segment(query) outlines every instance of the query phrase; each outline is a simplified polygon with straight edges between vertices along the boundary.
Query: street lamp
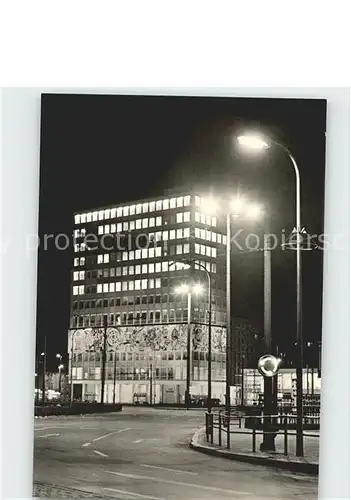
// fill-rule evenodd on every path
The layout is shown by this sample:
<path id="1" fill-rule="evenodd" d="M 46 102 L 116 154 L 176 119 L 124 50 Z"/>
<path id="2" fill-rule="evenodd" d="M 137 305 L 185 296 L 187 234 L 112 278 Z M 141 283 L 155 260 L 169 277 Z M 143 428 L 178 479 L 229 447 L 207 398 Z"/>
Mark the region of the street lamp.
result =
<path id="1" fill-rule="evenodd" d="M 58 392 L 62 393 L 61 392 L 61 383 L 62 371 L 64 367 L 63 363 L 62 365 L 61 363 L 58 367 L 59 373 L 59 379 Z"/>
<path id="2" fill-rule="evenodd" d="M 44 407 L 45 401 L 46 383 L 45 376 L 46 378 L 46 336 L 45 339 L 45 350 L 39 355 L 42 357 L 43 361 L 43 370 L 42 389 L 42 403 Z"/>
<path id="3" fill-rule="evenodd" d="M 211 363 L 212 359 L 212 302 L 211 279 L 211 275 L 206 266 L 194 260 L 183 259 L 175 262 L 183 263 L 189 266 L 195 265 L 194 266 L 196 270 L 196 266 L 205 272 L 207 277 L 208 283 L 208 381 L 207 402 L 208 412 L 211 413 L 212 405 L 212 367 Z M 196 293 L 201 293 L 202 289 L 201 284 L 199 289 L 198 287 L 199 285 L 194 285 L 193 290 Z M 212 211 L 214 209 L 214 205 L 212 203 L 211 207 Z"/>
<path id="4" fill-rule="evenodd" d="M 294 157 L 288 148 L 284 145 L 276 141 L 267 141 L 258 135 L 252 134 L 250 135 L 241 135 L 237 138 L 240 146 L 253 150 L 265 150 L 273 146 L 281 148 L 287 155 L 291 161 L 295 172 L 296 190 L 296 226 L 295 228 L 297 237 L 296 240 L 296 304 L 296 336 L 298 349 L 296 363 L 296 390 L 297 412 L 296 445 L 296 456 L 304 456 L 303 441 L 303 349 L 302 326 L 301 316 L 302 300 L 301 293 L 302 295 L 301 258 L 301 237 L 302 232 L 301 221 L 301 204 L 300 181 L 300 172 Z"/>

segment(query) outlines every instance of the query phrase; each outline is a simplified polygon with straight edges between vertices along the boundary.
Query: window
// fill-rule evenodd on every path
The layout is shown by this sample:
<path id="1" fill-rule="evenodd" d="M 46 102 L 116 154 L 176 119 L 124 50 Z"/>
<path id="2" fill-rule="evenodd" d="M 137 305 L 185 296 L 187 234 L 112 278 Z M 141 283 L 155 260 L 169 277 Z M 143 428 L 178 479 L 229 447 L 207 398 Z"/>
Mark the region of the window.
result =
<path id="1" fill-rule="evenodd" d="M 104 234 L 109 234 L 110 230 L 110 225 L 105 225 L 104 228 Z"/>
<path id="2" fill-rule="evenodd" d="M 115 275 L 115 268 L 110 268 L 110 277 L 114 277 Z"/>
<path id="3" fill-rule="evenodd" d="M 164 200 L 163 201 L 163 209 L 165 210 L 169 209 L 169 201 L 170 200 L 166 199 Z"/>
<path id="4" fill-rule="evenodd" d="M 177 223 L 182 223 L 183 221 L 183 213 L 177 213 L 176 218 Z"/>
<path id="5" fill-rule="evenodd" d="M 182 245 L 177 245 L 176 249 L 176 253 L 178 254 L 182 254 Z"/>
<path id="6" fill-rule="evenodd" d="M 142 204 L 137 204 L 136 207 L 136 214 L 141 214 L 142 212 Z"/>
<path id="7" fill-rule="evenodd" d="M 124 222 L 123 225 L 123 231 L 128 231 L 129 223 L 128 222 Z"/>
<path id="8" fill-rule="evenodd" d="M 162 210 L 162 200 L 158 200 L 156 203 L 156 210 Z"/>
<path id="9" fill-rule="evenodd" d="M 189 222 L 190 220 L 190 212 L 184 212 L 183 217 L 184 222 Z"/>
<path id="10" fill-rule="evenodd" d="M 137 260 L 141 259 L 141 251 L 142 250 L 138 249 L 136 250 L 135 251 L 135 259 Z"/>
<path id="11" fill-rule="evenodd" d="M 206 215 L 206 223 L 207 225 L 211 225 L 211 216 L 210 215 Z"/>
<path id="12" fill-rule="evenodd" d="M 81 223 L 85 223 L 86 221 L 86 214 L 81 214 Z"/>
<path id="13" fill-rule="evenodd" d="M 181 239 L 183 236 L 183 229 L 181 228 L 182 229 L 177 229 L 177 234 L 176 232 L 177 236 L 177 239 Z"/>
<path id="14" fill-rule="evenodd" d="M 122 269 L 122 275 L 124 276 L 128 275 L 128 268 L 127 266 L 123 266 Z"/>
<path id="15" fill-rule="evenodd" d="M 160 321 L 160 311 L 155 311 L 155 321 L 158 322 Z"/>
<path id="16" fill-rule="evenodd" d="M 161 263 L 159 262 L 155 264 L 155 271 L 156 273 L 161 272 Z"/>
<path id="17" fill-rule="evenodd" d="M 216 233 L 212 232 L 211 235 L 211 241 L 215 243 L 216 243 L 217 239 L 217 237 Z"/>
<path id="18" fill-rule="evenodd" d="M 79 266 L 80 259 L 77 257 L 78 258 L 74 258 L 74 266 Z"/>
<path id="19" fill-rule="evenodd" d="M 191 199 L 192 198 L 188 195 L 189 196 L 185 196 L 184 199 L 184 206 L 186 206 L 190 205 Z"/>
<path id="20" fill-rule="evenodd" d="M 129 266 L 129 275 L 133 275 L 134 273 L 134 266 Z"/>
<path id="21" fill-rule="evenodd" d="M 148 203 L 146 202 L 144 203 L 143 204 L 142 209 L 143 213 L 149 212 L 148 211 Z"/>
<path id="22" fill-rule="evenodd" d="M 149 220 L 149 227 L 154 227 L 155 225 L 155 217 L 151 217 Z"/>
<path id="23" fill-rule="evenodd" d="M 150 263 L 149 266 L 149 273 L 154 273 L 155 271 L 155 265 L 154 263 Z"/>
<path id="24" fill-rule="evenodd" d="M 216 217 L 212 217 L 211 222 L 212 226 L 216 226 L 217 224 L 217 218 Z"/>
<path id="25" fill-rule="evenodd" d="M 143 228 L 147 228 L 148 226 L 148 220 L 149 219 L 146 218 L 142 219 L 142 226 Z"/>
<path id="26" fill-rule="evenodd" d="M 141 285 L 142 289 L 147 289 L 147 283 L 148 285 L 147 280 L 148 279 L 144 279 L 141 281 Z"/>
<path id="27" fill-rule="evenodd" d="M 130 231 L 134 230 L 135 228 L 135 221 L 130 221 L 129 223 L 129 227 Z"/>
<path id="28" fill-rule="evenodd" d="M 129 253 L 129 260 L 134 260 L 134 254 L 135 256 L 134 250 L 131 250 Z"/>
<path id="29" fill-rule="evenodd" d="M 117 267 L 116 270 L 116 276 L 121 276 L 121 267 Z"/>
<path id="30" fill-rule="evenodd" d="M 142 258 L 148 258 L 148 249 L 144 248 L 143 250 L 142 248 Z"/>
<path id="31" fill-rule="evenodd" d="M 195 228 L 195 236 L 196 238 L 200 238 L 201 237 L 200 234 L 200 230 L 199 228 Z"/>
<path id="32" fill-rule="evenodd" d="M 122 254 L 122 259 L 123 261 L 127 261 L 128 259 L 128 252 L 126 251 L 125 250 Z"/>
<path id="33" fill-rule="evenodd" d="M 109 254 L 104 254 L 104 263 L 109 263 Z"/>
<path id="34" fill-rule="evenodd" d="M 117 223 L 117 233 L 118 233 L 122 232 L 122 223 Z"/>
<path id="35" fill-rule="evenodd" d="M 98 212 L 96 211 L 94 212 L 93 212 L 92 216 L 92 220 L 95 221 L 99 220 L 98 219 Z"/>
<path id="36" fill-rule="evenodd" d="M 190 245 L 188 244 L 184 244 L 184 248 L 183 253 L 189 253 L 190 251 Z"/>
<path id="37" fill-rule="evenodd" d="M 108 286 L 110 286 L 106 283 L 104 284 L 103 285 L 103 292 L 106 293 L 108 292 Z"/>
<path id="38" fill-rule="evenodd" d="M 149 288 L 154 288 L 154 283 L 155 285 L 154 280 L 153 278 L 152 278 L 150 279 L 149 280 Z"/>
<path id="39" fill-rule="evenodd" d="M 155 281 L 155 288 L 160 288 L 161 286 L 161 280 L 160 278 L 156 278 Z"/>
<path id="40" fill-rule="evenodd" d="M 143 264 L 142 267 L 142 274 L 146 274 L 148 271 L 148 266 L 147 264 Z"/>
<path id="41" fill-rule="evenodd" d="M 162 239 L 162 233 L 163 232 L 159 231 L 155 233 L 155 238 L 156 242 L 159 241 L 163 240 Z"/>
<path id="42" fill-rule="evenodd" d="M 148 252 L 149 254 L 149 258 L 154 258 L 155 254 L 155 249 L 153 248 L 149 248 Z"/>
<path id="43" fill-rule="evenodd" d="M 222 236 L 222 242 L 225 246 L 226 244 L 226 240 L 227 240 L 226 236 Z"/>
<path id="44" fill-rule="evenodd" d="M 122 282 L 122 289 L 123 291 L 127 291 L 128 289 L 128 282 L 124 281 L 126 282 Z"/>
<path id="45" fill-rule="evenodd" d="M 153 201 L 149 203 L 149 210 L 150 212 L 155 211 L 155 201 Z"/>
<path id="46" fill-rule="evenodd" d="M 135 268 L 135 274 L 139 275 L 141 272 L 141 267 L 140 265 L 136 265 Z"/>
<path id="47" fill-rule="evenodd" d="M 156 218 L 156 226 L 161 226 L 162 224 L 162 218 L 163 217 L 159 216 L 157 217 Z"/>
<path id="48" fill-rule="evenodd" d="M 101 235 L 104 233 L 104 226 L 99 226 L 98 229 L 98 234 Z"/>
<path id="49" fill-rule="evenodd" d="M 170 241 L 171 239 L 175 239 L 176 235 L 176 231 L 174 230 L 170 230 L 169 235 L 169 237 Z"/>
<path id="50" fill-rule="evenodd" d="M 73 275 L 73 280 L 76 281 L 79 279 L 79 272 L 77 271 L 78 272 L 74 272 Z"/>
<path id="51" fill-rule="evenodd" d="M 98 215 L 98 219 L 101 220 L 105 219 L 104 218 L 104 211 L 102 210 L 100 210 Z"/>
<path id="52" fill-rule="evenodd" d="M 185 238 L 189 238 L 190 236 L 190 228 L 188 227 L 186 228 L 184 228 L 183 231 L 183 237 Z"/>
<path id="53" fill-rule="evenodd" d="M 113 292 L 115 291 L 115 287 L 114 283 L 110 283 L 109 286 L 109 292 Z"/>
<path id="54" fill-rule="evenodd" d="M 170 208 L 172 209 L 176 208 L 176 198 L 171 198 L 170 201 Z"/>
<path id="55" fill-rule="evenodd" d="M 116 224 L 111 224 L 110 228 L 110 232 L 112 233 L 115 233 L 116 231 Z"/>
<path id="56" fill-rule="evenodd" d="M 124 208 L 123 206 L 123 216 L 125 216 L 125 217 L 129 215 L 129 206 L 125 206 Z"/>
<path id="57" fill-rule="evenodd" d="M 75 224 L 80 224 L 81 220 L 81 217 L 78 213 L 74 218 Z"/>
<path id="58" fill-rule="evenodd" d="M 214 258 L 216 258 L 216 248 L 212 247 L 211 250 L 211 256 Z"/>
<path id="59" fill-rule="evenodd" d="M 136 229 L 141 229 L 142 222 L 141 219 L 137 219 L 136 222 Z"/>
<path id="60" fill-rule="evenodd" d="M 182 207 L 183 205 L 183 197 L 178 197 L 177 200 L 177 207 Z"/>
<path id="61" fill-rule="evenodd" d="M 162 264 L 162 272 L 165 272 L 169 270 L 169 263 L 167 261 L 163 261 Z"/>
<path id="62" fill-rule="evenodd" d="M 134 291 L 134 281 L 129 281 L 128 284 L 128 290 L 133 291 Z"/>
<path id="63" fill-rule="evenodd" d="M 214 263 L 212 263 L 211 267 L 211 271 L 212 273 L 216 273 L 216 264 Z"/>
<path id="64" fill-rule="evenodd" d="M 140 290 L 140 280 L 135 280 L 135 290 Z"/>
<path id="65" fill-rule="evenodd" d="M 74 286 L 73 289 L 73 295 L 78 295 L 79 291 L 79 287 L 78 286 Z M 99 288 L 99 285 L 98 286 Z"/>
<path id="66" fill-rule="evenodd" d="M 206 247 L 206 255 L 210 257 L 211 255 L 211 247 L 207 246 Z"/>
<path id="67" fill-rule="evenodd" d="M 195 220 L 196 222 L 200 222 L 200 213 L 196 212 L 195 213 Z"/>
<path id="68" fill-rule="evenodd" d="M 196 243 L 195 244 L 195 253 L 199 254 L 200 252 L 200 245 Z"/>
<path id="69" fill-rule="evenodd" d="M 157 247 L 156 250 L 156 257 L 161 257 L 162 254 L 161 247 Z"/>
<path id="70" fill-rule="evenodd" d="M 121 290 L 121 282 L 116 282 L 115 285 L 115 290 L 116 292 L 120 292 Z"/>

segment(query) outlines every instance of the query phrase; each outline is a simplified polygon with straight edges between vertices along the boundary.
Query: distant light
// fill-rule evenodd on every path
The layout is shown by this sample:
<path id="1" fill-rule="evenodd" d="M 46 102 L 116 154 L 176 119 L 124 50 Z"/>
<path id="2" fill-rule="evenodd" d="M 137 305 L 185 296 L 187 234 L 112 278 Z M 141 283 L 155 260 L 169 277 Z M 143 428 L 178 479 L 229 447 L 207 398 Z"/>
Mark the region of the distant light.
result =
<path id="1" fill-rule="evenodd" d="M 233 215 L 239 215 L 243 212 L 245 208 L 246 202 L 244 198 L 239 196 L 237 197 L 232 199 L 230 203 L 230 209 Z"/>
<path id="2" fill-rule="evenodd" d="M 192 289 L 193 293 L 197 294 L 201 294 L 203 291 L 204 290 L 202 285 L 200 284 L 195 284 Z"/>
<path id="3" fill-rule="evenodd" d="M 62 365 L 61 363 L 58 368 L 60 369 L 58 370 L 62 370 L 64 367 L 63 363 Z"/>
<path id="4" fill-rule="evenodd" d="M 45 353 L 43 352 L 42 351 L 41 356 L 45 356 Z"/>
<path id="5" fill-rule="evenodd" d="M 61 354 L 57 353 L 56 356 L 56 358 L 61 358 L 62 357 Z"/>
<path id="6" fill-rule="evenodd" d="M 37 377 L 37 375 L 39 374 L 35 373 L 35 377 Z"/>
<path id="7" fill-rule="evenodd" d="M 258 136 L 254 135 L 242 135 L 238 137 L 238 143 L 242 146 L 250 149 L 259 150 L 267 149 L 269 148 L 269 144 L 263 140 L 263 139 Z"/>
<path id="8" fill-rule="evenodd" d="M 175 289 L 176 294 L 177 293 L 188 293 L 189 289 L 188 285 L 184 284 L 183 284 L 179 286 Z"/>
<path id="9" fill-rule="evenodd" d="M 256 220 L 262 217 L 263 213 L 263 211 L 262 207 L 257 204 L 251 204 L 247 206 L 245 211 L 248 218 L 255 220 Z"/>
<path id="10" fill-rule="evenodd" d="M 210 214 L 214 214 L 218 212 L 219 208 L 219 204 L 217 200 L 215 198 L 211 197 L 203 197 L 205 198 L 201 198 L 201 211 Z"/>

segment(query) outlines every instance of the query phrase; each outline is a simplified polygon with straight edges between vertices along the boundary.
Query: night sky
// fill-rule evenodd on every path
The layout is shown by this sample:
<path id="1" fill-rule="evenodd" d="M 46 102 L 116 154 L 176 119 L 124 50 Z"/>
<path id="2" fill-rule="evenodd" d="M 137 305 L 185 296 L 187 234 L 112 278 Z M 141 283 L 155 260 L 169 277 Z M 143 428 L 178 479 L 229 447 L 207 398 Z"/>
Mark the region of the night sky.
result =
<path id="1" fill-rule="evenodd" d="M 233 137 L 244 130 L 258 130 L 283 143 L 292 150 L 301 172 L 302 222 L 309 233 L 323 233 L 324 202 L 326 102 L 321 100 L 264 99 L 62 95 L 43 95 L 42 102 L 39 231 L 41 242 L 44 234 L 73 233 L 73 212 L 163 194 L 164 189 L 196 185 L 199 193 L 210 190 L 221 195 L 236 193 L 238 188 L 252 200 L 262 203 L 270 219 L 271 230 L 279 234 L 283 228 L 288 235 L 294 226 L 295 208 L 295 178 L 291 162 L 281 150 L 274 148 L 253 156 L 237 150 Z M 45 334 L 47 338 L 48 368 L 56 366 L 55 352 L 67 352 L 67 332 L 69 325 L 70 276 L 73 255 L 72 249 L 59 252 L 52 243 L 47 250 L 39 247 L 37 334 L 38 349 L 43 350 Z M 291 351 L 295 333 L 295 252 L 276 250 L 272 257 L 272 333 L 282 350 Z M 235 315 L 247 318 L 260 325 L 263 321 L 262 253 L 233 255 L 233 307 Z M 305 341 L 319 341 L 321 334 L 322 280 L 322 251 L 303 252 L 303 327 Z"/>

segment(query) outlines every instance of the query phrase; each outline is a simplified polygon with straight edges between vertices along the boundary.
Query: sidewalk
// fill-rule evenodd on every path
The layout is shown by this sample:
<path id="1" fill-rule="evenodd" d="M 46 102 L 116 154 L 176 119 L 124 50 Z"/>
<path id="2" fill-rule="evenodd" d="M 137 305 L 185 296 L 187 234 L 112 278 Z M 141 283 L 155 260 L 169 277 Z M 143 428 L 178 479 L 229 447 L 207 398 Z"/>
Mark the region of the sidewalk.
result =
<path id="1" fill-rule="evenodd" d="M 198 451 L 212 455 L 255 464 L 287 469 L 293 471 L 316 475 L 318 474 L 319 443 L 319 437 L 313 437 L 319 435 L 319 431 L 304 431 L 304 458 L 295 457 L 295 446 L 296 434 L 291 430 L 288 439 L 288 456 L 283 455 L 284 447 L 284 439 L 283 435 L 278 435 L 275 440 L 276 446 L 276 452 L 268 453 L 259 451 L 262 440 L 262 434 L 256 434 L 256 453 L 252 452 L 252 432 L 248 429 L 241 429 L 237 428 L 236 431 L 242 432 L 241 434 L 231 433 L 230 438 L 230 449 L 226 449 L 227 438 L 227 434 L 222 431 L 222 446 L 218 447 L 218 429 L 214 429 L 214 445 L 206 441 L 205 428 L 201 428 L 194 435 L 190 443 L 190 447 Z"/>

